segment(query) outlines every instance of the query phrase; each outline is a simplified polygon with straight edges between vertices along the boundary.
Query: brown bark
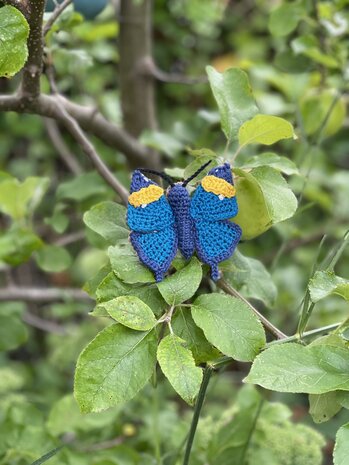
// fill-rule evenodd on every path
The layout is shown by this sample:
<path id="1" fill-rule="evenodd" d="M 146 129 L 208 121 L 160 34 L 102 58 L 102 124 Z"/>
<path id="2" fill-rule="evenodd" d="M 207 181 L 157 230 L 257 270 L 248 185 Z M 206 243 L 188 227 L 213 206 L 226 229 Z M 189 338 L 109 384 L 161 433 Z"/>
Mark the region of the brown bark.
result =
<path id="1" fill-rule="evenodd" d="M 119 45 L 120 55 L 119 77 L 120 83 L 121 99 L 124 127 L 129 134 L 137 137 L 146 129 L 156 129 L 155 88 L 155 81 L 149 70 L 152 65 L 152 0 L 135 1 L 131 0 L 121 0 L 120 19 L 120 41 Z M 158 157 L 153 153 L 145 164 L 149 166 L 158 165 Z"/>

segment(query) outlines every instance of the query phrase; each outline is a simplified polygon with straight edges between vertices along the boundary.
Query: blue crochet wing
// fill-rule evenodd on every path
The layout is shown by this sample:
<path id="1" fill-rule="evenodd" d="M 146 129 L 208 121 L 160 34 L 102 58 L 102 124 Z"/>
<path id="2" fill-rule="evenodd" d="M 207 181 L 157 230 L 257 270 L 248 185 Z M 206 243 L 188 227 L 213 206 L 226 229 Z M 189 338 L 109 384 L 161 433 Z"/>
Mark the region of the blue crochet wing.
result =
<path id="1" fill-rule="evenodd" d="M 200 184 L 192 196 L 190 213 L 194 221 L 195 229 L 195 246 L 200 260 L 210 265 L 212 279 L 217 280 L 219 277 L 218 263 L 230 257 L 234 251 L 241 237 L 241 228 L 236 224 L 228 220 L 237 215 L 238 209 L 230 164 L 226 163 L 223 165 L 215 168 L 209 171 L 208 175 L 204 177 Z"/>
<path id="2" fill-rule="evenodd" d="M 227 220 L 215 222 L 207 222 L 203 220 L 195 222 L 195 242 L 197 254 L 201 261 L 211 266 L 211 276 L 213 280 L 219 279 L 220 275 L 218 267 L 218 263 L 229 258 L 234 251 L 241 237 L 241 229 L 238 225 Z"/>
<path id="3" fill-rule="evenodd" d="M 173 213 L 162 189 L 155 183 L 142 174 L 138 169 L 133 174 L 131 183 L 130 194 L 127 209 L 127 223 L 131 230 L 130 239 L 133 246 L 141 262 L 153 271 L 156 281 L 161 281 L 169 267 L 176 253 L 178 245 Z"/>

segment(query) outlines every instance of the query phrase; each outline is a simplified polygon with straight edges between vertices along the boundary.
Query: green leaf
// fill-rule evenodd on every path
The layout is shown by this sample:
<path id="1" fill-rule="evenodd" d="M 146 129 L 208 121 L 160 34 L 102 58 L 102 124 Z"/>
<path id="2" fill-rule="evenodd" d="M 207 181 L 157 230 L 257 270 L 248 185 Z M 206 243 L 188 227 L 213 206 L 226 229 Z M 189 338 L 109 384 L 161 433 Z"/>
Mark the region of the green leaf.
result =
<path id="1" fill-rule="evenodd" d="M 212 346 L 207 340 L 203 332 L 195 323 L 191 315 L 191 312 L 189 308 L 183 308 L 179 307 L 175 312 L 174 316 L 172 319 L 172 325 L 174 333 L 185 341 L 188 347 L 191 351 L 197 364 L 213 360 L 219 357 L 219 351 Z"/>
<path id="2" fill-rule="evenodd" d="M 0 351 L 7 351 L 15 349 L 25 343 L 28 337 L 28 333 L 26 327 L 22 322 L 19 316 L 7 314 L 0 313 Z"/>
<path id="3" fill-rule="evenodd" d="M 93 206 L 89 211 L 85 213 L 83 219 L 85 224 L 91 229 L 101 236 L 113 246 L 118 240 L 127 239 L 129 235 L 129 230 L 126 224 L 126 207 L 110 201 L 105 201 Z"/>
<path id="4" fill-rule="evenodd" d="M 14 226 L 4 234 L 0 236 L 0 259 L 11 265 L 18 265 L 28 260 L 34 251 L 39 249 L 42 245 L 41 239 L 30 230 Z"/>
<path id="5" fill-rule="evenodd" d="M 272 346 L 260 354 L 255 360 L 250 371 L 249 375 L 245 378 L 245 382 L 258 384 L 268 389 L 283 392 L 303 393 L 314 394 L 320 394 L 336 390 L 349 390 L 349 349 L 330 345 L 319 344 L 306 347 L 295 343 L 288 343 Z"/>
<path id="6" fill-rule="evenodd" d="M 130 243 L 120 243 L 113 247 L 109 247 L 108 252 L 112 268 L 115 273 L 121 280 L 131 284 L 140 283 L 147 283 L 155 281 L 153 274 L 149 269 L 143 266 Z"/>
<path id="7" fill-rule="evenodd" d="M 227 295 L 212 293 L 213 294 L 200 295 L 195 301 L 192 307 L 192 315 L 195 322 L 204 332 L 207 339 L 224 354 L 232 357 L 237 360 L 244 361 L 251 361 L 265 344 L 265 334 L 262 325 L 246 303 L 239 299 Z"/>
<path id="8" fill-rule="evenodd" d="M 299 171 L 297 167 L 294 162 L 287 158 L 276 154 L 271 152 L 266 152 L 259 155 L 256 155 L 250 158 L 244 163 L 243 168 L 256 168 L 262 166 L 268 166 L 277 170 L 289 176 L 290 175 L 299 174 Z"/>
<path id="9" fill-rule="evenodd" d="M 237 249 L 231 258 L 221 263 L 220 269 L 223 271 L 224 277 L 229 283 L 246 297 L 260 300 L 268 306 L 272 306 L 276 300 L 277 294 L 277 289 L 270 274 L 265 267 L 262 262 L 253 258 L 244 256 Z"/>
<path id="10" fill-rule="evenodd" d="M 114 423 L 118 414 L 118 408 L 109 409 L 103 412 L 93 413 L 83 415 L 79 410 L 77 403 L 72 394 L 68 394 L 56 401 L 50 411 L 46 425 L 49 433 L 55 437 L 59 437 L 68 433 L 75 434 L 78 432 L 92 432 L 97 429 L 107 427 Z"/>
<path id="11" fill-rule="evenodd" d="M 333 457 L 334 461 L 334 465 L 348 465 L 349 449 L 349 422 L 340 428 L 337 432 L 336 437 L 336 441 L 334 449 Z"/>
<path id="12" fill-rule="evenodd" d="M 261 234 L 269 229 L 272 225 L 285 220 L 293 216 L 297 208 L 297 199 L 280 173 L 271 167 L 265 166 L 251 169 L 251 172 L 247 172 L 240 169 L 234 169 L 237 200 L 239 205 L 239 212 L 233 221 L 242 227 L 243 239 L 251 239 Z"/>
<path id="13" fill-rule="evenodd" d="M 305 10 L 302 4 L 297 2 L 287 3 L 281 5 L 272 12 L 269 19 L 269 29 L 272 35 L 279 37 L 289 35 L 297 26 L 302 17 L 305 13 Z"/>
<path id="14" fill-rule="evenodd" d="M 125 326 L 138 331 L 146 331 L 152 329 L 156 324 L 156 320 L 152 311 L 144 302 L 137 297 L 130 295 L 132 296 L 122 296 L 101 304 L 100 305 L 105 308 L 109 315 L 115 320 Z"/>
<path id="15" fill-rule="evenodd" d="M 49 183 L 48 178 L 33 177 L 29 177 L 22 183 L 15 178 L 7 179 L 0 183 L 0 211 L 12 217 L 13 219 L 18 220 L 26 217 L 33 212 L 36 207 L 41 200 L 48 187 Z"/>
<path id="16" fill-rule="evenodd" d="M 239 68 L 230 68 L 221 74 L 209 65 L 206 70 L 211 88 L 219 109 L 221 118 L 221 125 L 224 133 L 229 141 L 233 141 L 237 139 L 238 132 L 241 125 L 258 113 L 258 108 L 255 102 L 249 82 L 247 74 Z"/>
<path id="17" fill-rule="evenodd" d="M 102 280 L 97 288 L 96 293 L 97 300 L 99 303 L 111 300 L 119 296 L 132 295 L 136 296 L 149 306 L 156 315 L 161 315 L 167 306 L 166 302 L 164 301 L 155 284 L 151 285 L 134 286 L 123 282 L 112 272 L 111 272 Z M 108 316 L 106 311 L 103 316 Z"/>
<path id="18" fill-rule="evenodd" d="M 0 9 L 0 22 L 1 26 L 0 31 L 0 77 L 11 77 L 20 71 L 23 66 L 24 66 L 28 56 L 27 40 L 29 35 L 29 26 L 25 17 L 18 9 L 11 6 L 5 6 Z"/>
<path id="19" fill-rule="evenodd" d="M 56 195 L 58 200 L 63 200 L 67 199 L 72 200 L 77 202 L 81 202 L 92 197 L 100 195 L 106 195 L 110 190 L 110 189 L 103 180 L 97 172 L 91 172 L 82 174 L 69 181 L 60 184 L 57 190 Z"/>
<path id="20" fill-rule="evenodd" d="M 65 248 L 57 246 L 51 245 L 46 245 L 36 252 L 36 261 L 39 267 L 43 270 L 47 272 L 59 272 L 63 271 L 67 269 L 71 266 L 72 261 L 71 257 L 69 253 Z"/>
<path id="21" fill-rule="evenodd" d="M 208 154 L 206 155 L 198 156 L 188 165 L 187 166 L 184 171 L 184 179 L 186 179 L 190 177 L 201 167 L 208 162 L 211 161 L 210 165 L 209 165 L 195 178 L 195 182 L 199 182 L 208 172 L 211 169 L 216 166 L 217 166 L 217 162 L 215 157 L 211 157 L 213 156 Z"/>
<path id="22" fill-rule="evenodd" d="M 279 117 L 259 114 L 255 116 L 250 120 L 245 122 L 239 129 L 239 142 L 240 146 L 245 146 L 251 144 L 258 144 L 271 145 L 283 139 L 295 137 L 293 126 L 286 120 Z"/>
<path id="23" fill-rule="evenodd" d="M 309 283 L 309 289 L 311 300 L 315 303 L 322 299 L 327 297 L 331 295 L 338 295 L 348 301 L 349 299 L 349 281 L 343 278 L 336 276 L 333 271 L 317 271 L 312 278 Z"/>
<path id="24" fill-rule="evenodd" d="M 140 142 L 143 144 L 152 148 L 163 152 L 170 157 L 174 157 L 183 150 L 184 147 L 183 144 L 170 134 L 158 131 L 145 130 L 141 135 Z"/>
<path id="25" fill-rule="evenodd" d="M 309 404 L 310 408 L 309 411 L 315 423 L 322 423 L 330 420 L 333 416 L 337 414 L 342 407 L 338 399 L 338 392 L 334 391 L 328 393 L 320 394 L 309 394 Z"/>
<path id="26" fill-rule="evenodd" d="M 164 280 L 157 284 L 158 289 L 165 300 L 169 305 L 177 305 L 191 298 L 195 293 L 200 285 L 202 277 L 202 272 L 201 265 L 197 258 L 193 257 L 187 265 L 172 275 L 168 276 Z"/>
<path id="27" fill-rule="evenodd" d="M 195 366 L 194 358 L 190 350 L 185 345 L 185 341 L 179 337 L 173 334 L 163 338 L 158 347 L 157 356 L 161 369 L 170 382 L 173 387 L 178 393 L 188 404 L 193 405 L 202 381 L 202 369 Z"/>
<path id="28" fill-rule="evenodd" d="M 77 363 L 74 388 L 75 396 L 81 411 L 86 413 L 100 411 L 131 399 L 142 389 L 149 379 L 155 367 L 157 340 L 155 330 L 146 332 L 134 331 L 116 323 L 102 330 L 81 353 Z"/>

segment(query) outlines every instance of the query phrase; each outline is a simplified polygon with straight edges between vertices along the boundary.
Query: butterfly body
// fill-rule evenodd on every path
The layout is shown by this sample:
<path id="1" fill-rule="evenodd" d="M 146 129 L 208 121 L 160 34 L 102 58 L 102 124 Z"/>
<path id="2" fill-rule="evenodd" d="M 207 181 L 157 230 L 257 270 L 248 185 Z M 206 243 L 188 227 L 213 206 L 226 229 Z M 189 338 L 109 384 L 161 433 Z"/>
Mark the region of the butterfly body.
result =
<path id="1" fill-rule="evenodd" d="M 131 230 L 130 239 L 133 246 L 141 261 L 153 271 L 156 281 L 161 281 L 175 256 L 178 247 L 185 259 L 189 259 L 195 251 L 202 262 L 206 263 L 211 266 L 211 277 L 215 280 L 219 279 L 218 263 L 230 257 L 239 241 L 241 236 L 241 227 L 228 220 L 237 215 L 238 210 L 230 165 L 227 163 L 219 167 L 212 169 L 204 178 L 191 197 L 183 181 L 172 185 L 167 189 L 167 197 L 161 188 L 137 170 L 133 173 L 127 215 L 127 221 Z"/>

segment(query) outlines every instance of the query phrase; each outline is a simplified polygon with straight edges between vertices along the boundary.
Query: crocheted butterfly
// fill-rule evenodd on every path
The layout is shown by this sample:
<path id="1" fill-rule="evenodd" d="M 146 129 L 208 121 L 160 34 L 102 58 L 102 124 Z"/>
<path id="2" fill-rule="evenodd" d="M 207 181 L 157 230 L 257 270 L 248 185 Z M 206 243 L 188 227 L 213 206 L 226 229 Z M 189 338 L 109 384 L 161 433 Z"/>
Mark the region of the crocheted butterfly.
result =
<path id="1" fill-rule="evenodd" d="M 193 177 L 181 182 L 173 183 L 172 179 L 168 177 L 170 184 L 166 194 L 162 188 L 143 174 L 144 171 L 153 172 L 149 170 L 135 170 L 132 177 L 127 213 L 127 223 L 131 230 L 130 240 L 141 262 L 152 270 L 157 282 L 161 281 L 169 268 L 178 248 L 186 260 L 193 255 L 195 250 L 200 260 L 211 266 L 211 276 L 214 281 L 220 278 L 218 263 L 230 257 L 239 242 L 241 235 L 241 227 L 228 220 L 237 215 L 238 209 L 230 164 L 226 162 L 224 165 L 211 169 L 190 198 L 186 185 Z M 195 175 L 206 166 L 206 163 Z"/>

